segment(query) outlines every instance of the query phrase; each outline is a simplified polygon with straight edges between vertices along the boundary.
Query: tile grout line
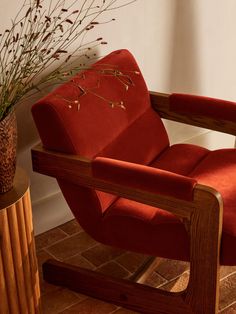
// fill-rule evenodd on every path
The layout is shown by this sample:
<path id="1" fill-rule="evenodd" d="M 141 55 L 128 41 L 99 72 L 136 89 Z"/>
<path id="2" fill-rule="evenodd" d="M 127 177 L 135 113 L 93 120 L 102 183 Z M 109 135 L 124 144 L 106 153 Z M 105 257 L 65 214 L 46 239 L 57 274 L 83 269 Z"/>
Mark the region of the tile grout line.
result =
<path id="1" fill-rule="evenodd" d="M 232 301 L 234 302 L 230 304 L 223 308 L 219 311 L 219 314 L 223 312 L 225 310 L 229 308 L 233 305 L 235 304 L 236 306 L 236 301 Z"/>
<path id="2" fill-rule="evenodd" d="M 86 298 L 80 301 L 77 301 L 74 303 L 64 308 L 62 311 L 55 313 L 53 314 L 60 314 L 67 310 L 80 303 L 80 302 L 84 302 L 82 301 L 86 300 Z"/>
<path id="3" fill-rule="evenodd" d="M 66 237 L 62 239 L 58 240 L 54 242 L 49 245 L 47 245 L 41 248 L 42 249 L 46 249 L 50 248 L 50 247 L 55 245 L 74 236 L 79 234 L 82 232 L 77 232 L 71 235 L 69 235 L 62 230 L 59 231 L 63 231 L 61 232 L 65 233 Z M 38 250 L 36 249 L 36 251 L 40 251 Z"/>
<path id="4" fill-rule="evenodd" d="M 123 308 L 119 306 L 116 307 L 118 308 L 108 314 L 113 314 L 117 313 L 121 308 L 122 311 Z M 124 307 L 124 309 L 125 309 L 125 308 Z M 136 312 L 135 311 L 135 313 L 136 313 Z"/>
<path id="5" fill-rule="evenodd" d="M 68 260 L 73 258 L 77 256 L 78 255 L 83 259 L 91 266 L 91 270 L 95 270 L 96 268 L 97 267 L 88 260 L 80 253 L 78 253 L 68 258 L 64 259 L 63 258 L 63 262 L 70 264 L 68 261 Z M 78 267 L 79 267 L 87 269 L 88 268 L 83 267 L 78 265 Z M 73 265 L 72 263 L 71 265 Z"/>
<path id="6" fill-rule="evenodd" d="M 62 262 L 63 260 L 57 257 L 52 253 L 48 251 L 48 248 L 44 248 L 45 252 L 46 252 L 52 256 L 52 258 L 58 261 Z"/>
<path id="7" fill-rule="evenodd" d="M 123 266 L 119 264 L 116 260 L 113 259 L 104 263 L 98 267 L 96 268 L 98 269 L 104 266 L 105 266 L 111 262 L 112 262 L 117 265 L 121 267 L 122 269 L 123 270 L 127 272 L 129 274 L 123 278 L 123 279 L 127 278 L 126 279 L 130 278 L 128 277 L 132 275 L 132 273 L 130 271 Z M 110 276 L 109 274 L 108 276 Z"/>
<path id="8" fill-rule="evenodd" d="M 53 253 L 49 251 L 50 247 L 54 245 L 53 243 L 51 246 L 46 246 L 48 247 L 43 248 L 48 254 L 52 255 L 53 258 L 59 261 L 63 262 L 80 254 L 81 256 L 87 260 L 82 254 L 84 251 L 78 252 L 77 253 L 65 258 L 60 258 L 56 257 Z M 89 247 L 89 249 L 96 247 L 98 245 L 97 243 Z M 65 238 L 64 240 L 68 239 L 69 238 Z M 88 262 L 91 264 L 91 263 L 89 260 Z M 61 242 L 60 240 L 59 242 Z M 92 265 L 93 267 L 93 264 Z"/>
<path id="9" fill-rule="evenodd" d="M 164 280 L 168 282 L 168 279 L 166 278 L 157 271 L 159 270 L 154 270 L 154 272 Z"/>
<path id="10" fill-rule="evenodd" d="M 85 250 L 80 253 L 83 258 L 87 260 L 86 261 L 90 262 L 90 265 L 91 263 L 94 267 L 98 268 L 102 266 L 107 263 L 111 262 L 112 261 L 117 261 L 115 262 L 121 266 L 126 269 L 125 267 L 121 265 L 118 261 L 115 260 L 126 253 L 120 253 L 122 254 L 118 256 L 102 263 L 100 265 L 96 265 L 85 256 L 82 254 L 85 253 L 90 250 L 90 249 L 100 245 L 100 243 L 98 243 L 94 246 L 90 247 L 89 248 Z M 129 271 L 128 268 L 127 271 Z"/>
<path id="11" fill-rule="evenodd" d="M 187 270 L 185 271 L 179 275 L 169 280 L 165 279 L 168 281 L 167 282 L 162 284 L 156 287 L 159 288 L 160 288 L 165 285 L 171 283 L 177 279 L 178 279 L 183 275 L 188 273 L 189 275 L 189 270 Z"/>
<path id="12" fill-rule="evenodd" d="M 64 233 L 67 237 L 68 236 L 70 235 L 67 233 L 59 227 L 57 227 L 57 229 Z"/>
<path id="13" fill-rule="evenodd" d="M 231 276 L 236 274 L 236 270 L 231 273 L 220 279 L 220 282 L 226 279 Z"/>
<path id="14" fill-rule="evenodd" d="M 81 230 L 79 231 L 77 231 L 71 234 L 69 234 L 65 231 L 63 229 L 62 230 L 60 226 L 59 226 L 55 228 L 60 229 L 60 231 L 64 232 L 66 235 L 70 236 L 81 233 L 81 232 L 85 232 L 85 230 L 81 228 Z"/>

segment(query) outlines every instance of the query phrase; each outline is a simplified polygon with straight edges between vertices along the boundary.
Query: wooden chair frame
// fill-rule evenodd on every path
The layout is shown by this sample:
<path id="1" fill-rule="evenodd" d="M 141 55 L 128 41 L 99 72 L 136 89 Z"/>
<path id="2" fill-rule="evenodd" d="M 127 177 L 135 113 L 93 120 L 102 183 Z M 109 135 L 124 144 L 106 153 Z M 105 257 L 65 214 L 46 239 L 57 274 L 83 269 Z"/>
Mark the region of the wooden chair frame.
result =
<path id="1" fill-rule="evenodd" d="M 118 184 L 104 181 L 93 177 L 91 167 L 91 160 L 75 155 L 64 154 L 46 150 L 39 145 L 32 150 L 33 171 L 60 179 L 64 179 L 76 184 L 115 194 L 119 196 L 164 209 L 178 216 L 184 223 L 189 234 L 190 242 L 190 276 L 187 288 L 183 291 L 176 293 L 164 291 L 126 280 L 117 279 L 53 260 L 47 261 L 43 266 L 44 279 L 53 284 L 64 286 L 75 291 L 142 313 L 153 314 L 189 313 L 200 314 L 214 314 L 218 313 L 219 291 L 219 259 L 222 228 L 222 220 L 223 206 L 221 196 L 217 191 L 210 187 L 199 184 L 195 185 L 193 201 L 186 201 L 175 198 L 126 187 Z M 220 121 L 201 116 L 190 117 L 174 113 L 169 110 L 169 95 L 150 92 L 150 96 L 153 108 L 164 118 L 227 133 L 236 135 L 236 125 L 229 121 Z"/>

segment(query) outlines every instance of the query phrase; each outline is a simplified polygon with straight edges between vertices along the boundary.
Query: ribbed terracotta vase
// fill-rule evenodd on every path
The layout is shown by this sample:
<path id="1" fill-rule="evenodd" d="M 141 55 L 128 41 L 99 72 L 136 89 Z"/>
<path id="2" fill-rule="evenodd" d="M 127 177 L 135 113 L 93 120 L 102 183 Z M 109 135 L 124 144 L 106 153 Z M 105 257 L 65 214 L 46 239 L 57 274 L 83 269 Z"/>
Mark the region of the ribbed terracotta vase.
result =
<path id="1" fill-rule="evenodd" d="M 16 116 L 14 111 L 10 112 L 4 119 L 0 121 L 0 192 L 1 194 L 9 191 L 13 186 L 13 182 L 15 173 L 16 165 L 16 155 L 17 135 L 17 131 Z"/>

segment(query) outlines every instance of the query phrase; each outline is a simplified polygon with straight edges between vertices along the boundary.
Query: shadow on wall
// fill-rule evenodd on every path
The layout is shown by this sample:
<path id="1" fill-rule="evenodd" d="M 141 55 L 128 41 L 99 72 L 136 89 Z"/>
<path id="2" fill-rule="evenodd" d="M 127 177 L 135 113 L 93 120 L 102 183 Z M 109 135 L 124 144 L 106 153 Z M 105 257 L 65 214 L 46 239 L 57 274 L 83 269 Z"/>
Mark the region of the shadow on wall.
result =
<path id="1" fill-rule="evenodd" d="M 196 1 L 192 0 L 182 0 L 180 1 L 176 1 L 173 25 L 173 32 L 172 54 L 170 62 L 169 81 L 169 91 L 171 92 L 195 94 L 201 94 L 201 75 L 200 70 L 199 35 L 198 31 L 197 8 L 198 5 Z M 163 120 L 168 132 L 171 144 L 187 141 L 191 138 L 194 138 L 199 135 L 206 132 L 206 130 L 167 120 Z"/>
<path id="2" fill-rule="evenodd" d="M 218 30 L 223 28 L 215 23 L 218 15 L 223 16 L 228 13 L 223 4 L 224 12 L 220 11 L 219 2 L 215 10 L 210 14 L 203 10 L 208 10 L 211 4 L 206 5 L 205 1 L 186 0 L 176 1 L 175 11 L 175 18 L 173 22 L 173 44 L 172 57 L 170 67 L 170 77 L 169 86 L 170 92 L 186 93 L 200 95 L 214 95 L 215 85 L 223 91 L 228 89 L 227 84 L 223 84 L 217 75 L 209 69 L 210 65 L 216 60 L 217 56 L 220 52 L 212 50 L 212 46 L 216 40 L 215 38 L 224 38 L 218 34 Z M 190 126 L 170 121 L 164 121 L 169 134 L 171 145 L 180 142 L 192 143 L 212 149 L 218 149 L 224 147 L 233 147 L 234 138 L 229 135 L 224 135 L 204 129 Z M 227 28 L 222 34 L 227 34 L 231 28 Z M 215 52 L 211 54 L 203 54 L 209 50 Z M 222 64 L 227 64 L 227 59 L 222 59 Z M 203 27 L 208 25 L 208 30 Z M 223 74 L 224 70 L 219 73 Z M 234 47 L 233 43 L 230 47 Z"/>
<path id="3" fill-rule="evenodd" d="M 175 19 L 173 26 L 173 50 L 170 71 L 170 92 L 184 92 L 188 93 L 199 94 L 201 89 L 199 51 L 199 39 L 198 37 L 196 9 L 198 5 L 197 1 L 191 0 L 182 0 L 176 2 Z"/>

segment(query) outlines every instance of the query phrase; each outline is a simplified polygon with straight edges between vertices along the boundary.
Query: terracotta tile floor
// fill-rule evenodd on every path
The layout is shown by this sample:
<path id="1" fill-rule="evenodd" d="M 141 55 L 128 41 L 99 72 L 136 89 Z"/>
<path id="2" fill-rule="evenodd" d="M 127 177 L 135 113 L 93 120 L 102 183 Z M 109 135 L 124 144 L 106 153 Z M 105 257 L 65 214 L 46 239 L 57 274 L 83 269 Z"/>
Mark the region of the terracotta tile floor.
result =
<path id="1" fill-rule="evenodd" d="M 135 272 L 141 263 L 145 260 L 145 256 L 120 250 L 116 250 L 98 243 L 85 233 L 75 220 L 73 220 L 65 224 L 49 231 L 36 237 L 36 244 L 40 273 L 42 302 L 43 314 L 128 314 L 134 314 L 134 312 L 119 308 L 117 306 L 100 301 L 68 290 L 61 287 L 57 287 L 44 282 L 42 278 L 41 266 L 43 262 L 49 258 L 54 258 L 87 268 L 96 270 L 102 273 L 109 274 L 122 278 L 127 278 Z M 189 272 L 188 267 L 188 263 L 168 260 L 163 259 L 157 269 L 147 279 L 146 284 L 156 287 L 160 287 L 166 290 L 177 291 L 183 289 L 187 285 Z M 221 267 L 221 274 L 220 299 L 220 313 L 225 314 L 231 314 L 236 313 L 236 267 Z"/>

